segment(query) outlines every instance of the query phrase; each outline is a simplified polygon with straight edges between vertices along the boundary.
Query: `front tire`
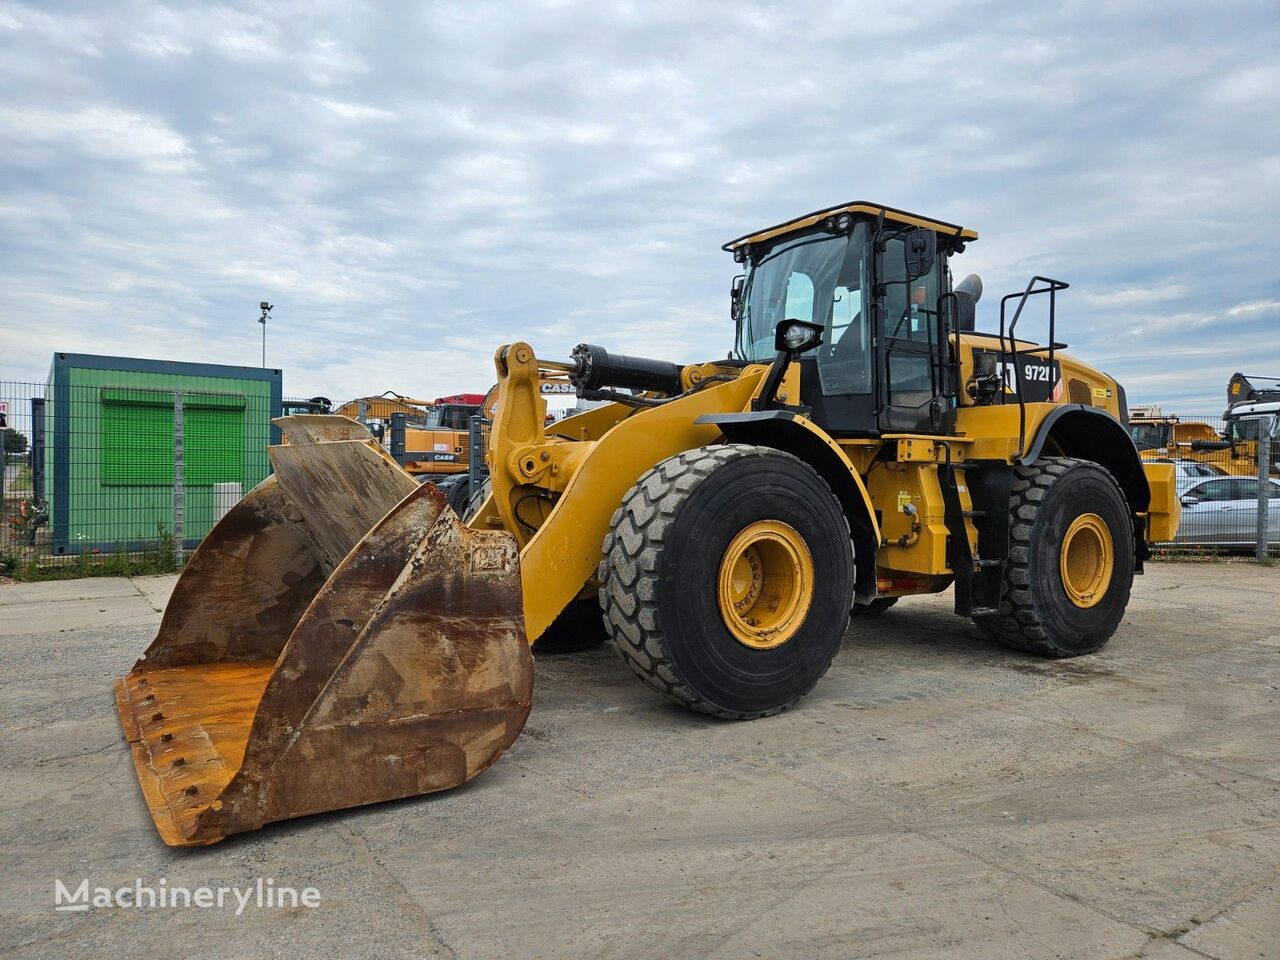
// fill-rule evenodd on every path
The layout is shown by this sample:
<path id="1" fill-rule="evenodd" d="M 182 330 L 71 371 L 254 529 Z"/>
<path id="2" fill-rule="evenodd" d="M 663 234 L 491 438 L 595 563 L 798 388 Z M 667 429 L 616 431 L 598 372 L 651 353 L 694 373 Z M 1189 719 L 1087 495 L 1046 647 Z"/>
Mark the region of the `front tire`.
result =
<path id="1" fill-rule="evenodd" d="M 1052 657 L 1072 657 L 1096 652 L 1110 639 L 1124 616 L 1134 576 L 1134 537 L 1129 507 L 1115 478 L 1102 466 L 1086 460 L 1045 457 L 1028 466 L 1016 466 L 1011 498 L 1010 549 L 998 614 L 974 618 L 985 634 L 1013 648 Z"/>
<path id="2" fill-rule="evenodd" d="M 853 547 L 845 514 L 828 486 L 813 468 L 789 454 L 766 447 L 726 444 L 692 450 L 665 460 L 642 475 L 612 519 L 599 574 L 605 626 L 624 662 L 653 690 L 690 709 L 720 717 L 746 719 L 779 713 L 807 694 L 830 667 L 848 623 L 854 584 Z"/>

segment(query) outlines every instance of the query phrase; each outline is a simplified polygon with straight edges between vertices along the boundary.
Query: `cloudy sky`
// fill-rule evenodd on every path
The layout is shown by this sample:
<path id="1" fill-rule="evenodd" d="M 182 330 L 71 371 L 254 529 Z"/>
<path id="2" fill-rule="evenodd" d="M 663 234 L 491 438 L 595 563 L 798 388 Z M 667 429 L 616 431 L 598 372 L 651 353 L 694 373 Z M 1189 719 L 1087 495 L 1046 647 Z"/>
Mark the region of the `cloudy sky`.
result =
<path id="1" fill-rule="evenodd" d="M 484 389 L 493 381 L 492 349 L 517 337 L 556 357 L 583 339 L 627 352 L 686 360 L 722 355 L 730 344 L 726 294 L 735 266 L 719 244 L 748 230 L 837 202 L 866 198 L 964 224 L 983 234 L 955 266 L 984 276 L 987 308 L 1034 272 L 1069 280 L 1058 328 L 1074 352 L 1123 379 L 1132 401 L 1218 413 L 1233 370 L 1280 375 L 1280 3 L 929 3 L 925 4 L 690 2 L 380 4 L 293 2 L 213 5 L 0 1 L 0 378 L 43 380 L 54 349 L 241 364 L 260 363 L 258 300 L 274 302 L 268 362 L 284 369 L 287 395 L 347 397 L 390 389 L 421 395 Z"/>

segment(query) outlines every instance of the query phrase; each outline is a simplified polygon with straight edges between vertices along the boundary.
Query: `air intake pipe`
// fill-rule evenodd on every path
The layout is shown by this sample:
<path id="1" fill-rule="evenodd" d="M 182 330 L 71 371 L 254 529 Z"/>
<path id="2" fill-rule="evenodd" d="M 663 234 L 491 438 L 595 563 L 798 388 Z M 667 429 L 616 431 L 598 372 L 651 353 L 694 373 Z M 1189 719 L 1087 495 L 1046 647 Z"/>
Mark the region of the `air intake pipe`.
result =
<path id="1" fill-rule="evenodd" d="M 681 389 L 681 366 L 673 362 L 611 354 L 604 348 L 589 344 L 580 344 L 571 351 L 571 362 L 575 368 L 568 375 L 581 397 L 587 391 L 615 388 L 653 391 L 670 394 L 679 393 Z"/>

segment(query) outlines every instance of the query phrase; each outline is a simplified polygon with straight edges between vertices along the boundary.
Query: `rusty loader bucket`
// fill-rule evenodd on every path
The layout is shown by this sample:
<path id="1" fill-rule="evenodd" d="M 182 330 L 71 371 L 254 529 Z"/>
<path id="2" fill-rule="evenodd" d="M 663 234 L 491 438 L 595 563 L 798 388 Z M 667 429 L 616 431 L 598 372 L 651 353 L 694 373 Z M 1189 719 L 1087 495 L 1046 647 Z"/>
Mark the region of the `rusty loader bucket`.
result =
<path id="1" fill-rule="evenodd" d="M 463 527 L 434 484 L 418 484 L 383 452 L 361 425 L 342 417 L 309 415 L 278 419 L 285 443 L 269 450 L 275 473 L 246 496 L 211 530 L 178 579 L 154 643 L 115 688 L 119 714 L 145 799 L 162 839 L 172 846 L 204 845 L 272 821 L 452 788 L 492 764 L 520 733 L 531 705 L 532 663 L 524 632 L 517 543 L 505 532 L 474 532 Z"/>

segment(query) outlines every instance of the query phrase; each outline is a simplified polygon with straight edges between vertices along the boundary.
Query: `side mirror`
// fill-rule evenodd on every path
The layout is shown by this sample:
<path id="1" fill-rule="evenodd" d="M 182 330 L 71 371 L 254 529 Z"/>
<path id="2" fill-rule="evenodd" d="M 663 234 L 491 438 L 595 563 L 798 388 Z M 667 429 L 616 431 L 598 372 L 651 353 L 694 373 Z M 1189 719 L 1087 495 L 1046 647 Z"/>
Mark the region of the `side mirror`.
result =
<path id="1" fill-rule="evenodd" d="M 936 258 L 936 235 L 931 229 L 915 228 L 903 238 L 906 264 L 907 280 L 914 280 L 927 274 L 933 268 Z"/>
<path id="2" fill-rule="evenodd" d="M 823 327 L 818 324 L 792 319 L 788 319 L 779 323 L 775 329 L 775 350 L 790 355 L 800 354 L 817 346 L 822 342 Z"/>
<path id="3" fill-rule="evenodd" d="M 731 319 L 736 321 L 741 317 L 743 310 L 743 304 L 742 300 L 745 283 L 745 275 L 740 275 L 734 278 L 731 289 Z"/>
<path id="4" fill-rule="evenodd" d="M 1192 506 L 1201 502 L 1201 498 L 1193 494 L 1186 494 L 1180 498 L 1181 504 L 1185 506 Z"/>

